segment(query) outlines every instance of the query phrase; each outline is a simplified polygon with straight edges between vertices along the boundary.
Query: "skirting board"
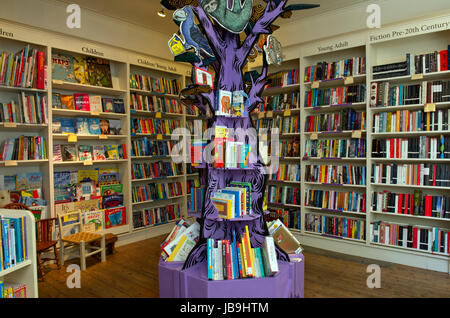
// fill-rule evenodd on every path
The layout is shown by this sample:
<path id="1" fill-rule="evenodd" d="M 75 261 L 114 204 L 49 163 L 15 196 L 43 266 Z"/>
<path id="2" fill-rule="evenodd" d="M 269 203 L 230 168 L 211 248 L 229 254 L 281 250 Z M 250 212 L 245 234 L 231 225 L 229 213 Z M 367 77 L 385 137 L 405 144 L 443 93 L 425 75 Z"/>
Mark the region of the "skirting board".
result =
<path id="1" fill-rule="evenodd" d="M 419 252 L 404 251 L 393 248 L 386 247 L 378 247 L 335 239 L 330 238 L 316 237 L 309 235 L 303 235 L 299 233 L 295 233 L 295 235 L 304 246 L 318 248 L 344 254 L 388 262 L 409 266 L 430 270 L 448 273 L 450 274 L 450 259 L 446 257 L 423 254 L 423 255 Z"/>

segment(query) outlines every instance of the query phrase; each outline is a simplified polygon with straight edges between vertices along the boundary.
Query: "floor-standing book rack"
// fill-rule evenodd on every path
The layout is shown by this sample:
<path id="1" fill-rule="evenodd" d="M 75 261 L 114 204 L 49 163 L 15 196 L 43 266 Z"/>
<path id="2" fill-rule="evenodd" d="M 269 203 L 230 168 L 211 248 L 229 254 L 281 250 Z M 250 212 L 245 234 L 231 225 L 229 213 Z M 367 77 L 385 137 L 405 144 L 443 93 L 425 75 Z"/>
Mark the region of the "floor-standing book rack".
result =
<path id="1" fill-rule="evenodd" d="M 17 263 L 14 267 L 10 267 L 0 271 L 0 280 L 2 280 L 4 284 L 26 284 L 26 298 L 38 298 L 38 289 L 36 248 L 35 217 L 31 212 L 22 210 L 16 210 L 0 209 L 0 216 L 7 218 L 18 218 L 25 217 L 25 221 L 26 225 L 25 230 L 27 257 L 23 262 Z"/>

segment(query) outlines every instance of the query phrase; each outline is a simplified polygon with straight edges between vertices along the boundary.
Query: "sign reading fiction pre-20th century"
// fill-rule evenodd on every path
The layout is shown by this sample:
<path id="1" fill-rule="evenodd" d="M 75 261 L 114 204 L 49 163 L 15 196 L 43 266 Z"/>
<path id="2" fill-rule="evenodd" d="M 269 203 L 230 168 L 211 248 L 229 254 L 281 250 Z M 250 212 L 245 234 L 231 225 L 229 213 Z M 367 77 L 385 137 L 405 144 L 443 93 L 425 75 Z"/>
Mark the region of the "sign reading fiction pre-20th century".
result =
<path id="1" fill-rule="evenodd" d="M 423 24 L 411 25 L 397 28 L 378 34 L 374 34 L 370 35 L 370 42 L 372 43 L 380 41 L 392 40 L 415 35 L 447 30 L 450 28 L 450 21 L 445 21 L 439 22 L 431 22 Z"/>

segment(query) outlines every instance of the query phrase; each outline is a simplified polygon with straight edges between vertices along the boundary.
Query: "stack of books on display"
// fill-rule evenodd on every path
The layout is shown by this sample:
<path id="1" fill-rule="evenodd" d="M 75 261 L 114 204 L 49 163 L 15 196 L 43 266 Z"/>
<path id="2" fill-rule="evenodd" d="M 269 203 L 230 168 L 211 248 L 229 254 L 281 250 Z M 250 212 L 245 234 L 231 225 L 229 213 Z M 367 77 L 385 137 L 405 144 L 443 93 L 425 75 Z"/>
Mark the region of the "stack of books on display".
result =
<path id="1" fill-rule="evenodd" d="M 211 200 L 214 205 L 218 211 L 217 218 L 228 219 L 240 218 L 247 215 L 252 215 L 251 198 L 252 187 L 251 183 L 247 182 L 242 182 L 232 181 L 227 188 L 220 189 L 211 196 Z"/>
<path id="2" fill-rule="evenodd" d="M 200 224 L 197 222 L 190 224 L 187 220 L 181 219 L 175 226 L 160 246 L 162 251 L 161 254 L 162 259 L 169 262 L 175 262 L 173 261 L 181 262 L 186 260 L 190 252 L 199 240 L 200 234 Z"/>

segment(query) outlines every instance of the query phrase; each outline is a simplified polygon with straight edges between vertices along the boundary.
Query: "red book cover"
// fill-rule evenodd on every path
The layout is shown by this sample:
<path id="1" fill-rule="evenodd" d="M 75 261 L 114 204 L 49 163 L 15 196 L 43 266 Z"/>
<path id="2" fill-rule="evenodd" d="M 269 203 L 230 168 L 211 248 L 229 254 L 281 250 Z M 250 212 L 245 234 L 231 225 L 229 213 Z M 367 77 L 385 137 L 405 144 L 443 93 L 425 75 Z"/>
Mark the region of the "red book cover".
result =
<path id="1" fill-rule="evenodd" d="M 413 215 L 414 209 L 414 194 L 411 194 L 410 197 L 410 205 L 409 203 L 410 209 L 409 214 L 412 215 Z"/>
<path id="2" fill-rule="evenodd" d="M 400 138 L 396 138 L 398 139 L 395 139 L 396 147 L 395 157 L 393 158 L 399 158 L 400 148 Z"/>
<path id="3" fill-rule="evenodd" d="M 433 173 L 432 171 L 433 177 L 433 186 L 436 186 L 436 172 L 437 166 L 435 165 L 433 165 Z"/>
<path id="4" fill-rule="evenodd" d="M 45 54 L 43 51 L 39 51 L 38 54 L 38 89 L 45 89 Z"/>
<path id="5" fill-rule="evenodd" d="M 12 106 L 10 102 L 8 105 L 8 110 L 9 122 L 13 122 L 13 119 Z"/>
<path id="6" fill-rule="evenodd" d="M 440 69 L 441 71 L 445 71 L 448 70 L 448 50 L 444 50 L 440 51 L 440 60 L 441 64 L 440 65 Z"/>
<path id="7" fill-rule="evenodd" d="M 397 212 L 398 214 L 402 214 L 402 208 L 403 198 L 403 194 L 401 193 L 399 193 L 398 196 L 397 208 Z"/>
<path id="8" fill-rule="evenodd" d="M 450 232 L 447 232 L 448 239 L 447 240 L 447 251 L 446 251 L 448 255 L 450 252 Z"/>
<path id="9" fill-rule="evenodd" d="M 413 229 L 413 248 L 417 249 L 417 238 L 418 230 L 415 226 Z"/>
<path id="10" fill-rule="evenodd" d="M 428 195 L 426 195 L 425 198 L 425 216 L 430 217 L 432 216 L 432 196 Z"/>
<path id="11" fill-rule="evenodd" d="M 421 167 L 422 166 L 418 165 L 417 174 L 417 178 L 416 185 L 420 185 L 420 181 Z"/>
<path id="12" fill-rule="evenodd" d="M 362 208 L 362 212 L 365 213 L 366 211 L 365 212 L 366 202 L 366 194 L 363 194 L 362 197 L 363 203 Z"/>
<path id="13" fill-rule="evenodd" d="M 408 193 L 403 196 L 405 196 L 404 203 L 404 207 L 403 214 L 409 214 L 409 210 L 408 212 L 409 206 L 409 195 Z"/>
<path id="14" fill-rule="evenodd" d="M 232 268 L 231 261 L 232 263 L 231 256 L 231 248 L 230 241 L 228 240 L 225 241 L 226 247 L 226 264 L 227 276 L 227 280 L 229 280 L 233 279 Z"/>
<path id="15" fill-rule="evenodd" d="M 395 147 L 394 149 L 395 141 L 394 139 L 389 139 L 390 147 L 390 158 L 394 158 L 394 153 Z"/>

